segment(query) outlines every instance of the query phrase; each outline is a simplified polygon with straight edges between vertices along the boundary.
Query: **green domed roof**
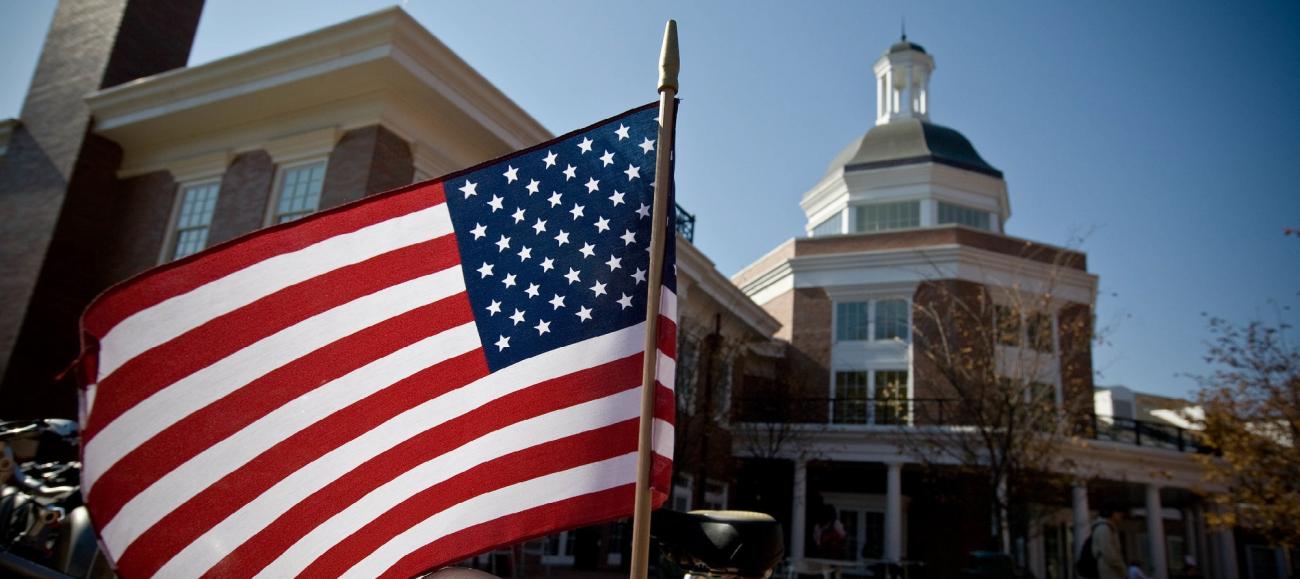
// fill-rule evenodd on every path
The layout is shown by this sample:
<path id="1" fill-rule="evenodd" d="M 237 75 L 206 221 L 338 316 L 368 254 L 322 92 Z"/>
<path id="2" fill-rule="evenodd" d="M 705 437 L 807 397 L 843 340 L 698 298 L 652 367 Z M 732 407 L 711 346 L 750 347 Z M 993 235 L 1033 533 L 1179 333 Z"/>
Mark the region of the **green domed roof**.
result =
<path id="1" fill-rule="evenodd" d="M 828 174 L 839 170 L 850 171 L 932 162 L 942 164 L 999 178 L 1003 177 L 1002 172 L 989 164 L 980 156 L 968 139 L 956 130 L 916 119 L 899 119 L 888 123 L 875 126 L 862 137 L 854 141 L 837 156 L 828 169 Z"/>

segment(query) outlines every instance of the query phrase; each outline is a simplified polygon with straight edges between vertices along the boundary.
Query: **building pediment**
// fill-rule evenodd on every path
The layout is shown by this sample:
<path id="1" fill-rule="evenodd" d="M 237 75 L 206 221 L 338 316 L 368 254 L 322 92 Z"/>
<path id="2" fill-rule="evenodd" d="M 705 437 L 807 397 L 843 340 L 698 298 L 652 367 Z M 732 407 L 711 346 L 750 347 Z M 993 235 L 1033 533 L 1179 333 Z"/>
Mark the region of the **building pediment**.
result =
<path id="1" fill-rule="evenodd" d="M 91 94 L 85 99 L 95 118 L 94 130 L 124 147 L 123 176 L 169 168 L 182 160 L 223 150 L 237 152 L 265 147 L 268 142 L 325 129 L 337 131 L 380 123 L 405 138 L 428 160 L 432 170 L 450 171 L 551 137 L 547 130 L 399 8 L 392 8 L 267 46 L 194 67 L 178 69 Z M 457 142 L 455 150 L 437 144 Z"/>

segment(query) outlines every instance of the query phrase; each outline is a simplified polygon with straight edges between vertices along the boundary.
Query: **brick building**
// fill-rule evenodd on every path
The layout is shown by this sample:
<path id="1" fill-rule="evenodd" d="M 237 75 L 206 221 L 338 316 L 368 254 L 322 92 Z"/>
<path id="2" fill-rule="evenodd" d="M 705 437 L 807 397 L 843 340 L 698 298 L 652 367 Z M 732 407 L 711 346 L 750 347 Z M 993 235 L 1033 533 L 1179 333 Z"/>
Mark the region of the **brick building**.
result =
<path id="1" fill-rule="evenodd" d="M 791 565 L 795 571 L 867 574 L 881 564 L 903 564 L 916 576 L 958 577 L 974 550 L 1008 550 L 1036 577 L 1073 577 L 1073 559 L 1088 531 L 1092 506 L 1115 506 L 1132 514 L 1122 529 L 1127 554 L 1157 577 L 1178 576 L 1195 564 L 1208 577 L 1236 577 L 1238 550 L 1231 533 L 1211 533 L 1205 528 L 1201 472 L 1190 435 L 1171 426 L 1132 421 L 1095 422 L 1093 410 L 1092 315 L 1098 281 L 1082 252 L 1006 235 L 1011 203 L 1003 173 L 983 158 L 961 132 L 930 122 L 930 77 L 936 61 L 924 48 L 905 39 L 889 47 L 874 65 L 877 104 L 874 127 L 843 150 L 799 202 L 807 220 L 807 237 L 788 240 L 734 276 L 732 281 L 783 325 L 776 334 L 786 370 L 777 377 L 747 377 L 738 397 L 736 454 L 743 458 L 732 506 L 771 511 L 788 524 Z M 999 403 L 1003 414 L 1040 408 L 1037 427 L 1062 434 L 1044 465 L 1062 487 L 1028 485 L 1031 496 L 1010 497 L 1034 512 L 1008 533 L 1000 533 L 990 497 L 998 492 L 970 466 L 997 454 L 961 445 L 1013 422 L 989 422 Z M 828 546 L 821 539 L 836 520 L 846 539 Z"/>
<path id="2" fill-rule="evenodd" d="M 78 320 L 85 306 L 104 289 L 144 271 L 267 226 L 421 180 L 456 171 L 551 138 L 550 132 L 399 8 L 392 8 L 198 66 L 185 66 L 203 5 L 202 0 L 63 0 L 56 10 L 20 118 L 0 122 L 0 401 L 0 418 L 77 415 L 77 389 L 71 377 L 59 377 L 78 355 Z M 678 365 L 689 390 L 703 392 L 682 398 L 682 427 L 701 436 L 680 438 L 676 505 L 725 504 L 731 474 L 727 468 L 732 441 L 725 423 L 728 388 L 744 366 L 749 350 L 709 348 L 718 338 L 744 345 L 768 343 L 779 324 L 735 287 L 690 241 L 694 219 L 678 208 L 678 293 L 683 349 L 710 364 L 712 378 L 696 382 L 690 363 Z M 544 564 L 608 570 L 626 564 L 619 525 L 559 534 L 505 553 L 512 564 Z M 720 469 L 697 468 L 691 460 L 721 464 Z"/>
<path id="3" fill-rule="evenodd" d="M 789 240 L 729 280 L 685 237 L 679 237 L 679 427 L 673 507 L 751 507 L 771 512 L 787 524 L 791 565 L 800 570 L 816 563 L 851 573 L 876 562 L 925 561 L 934 577 L 952 573 L 986 533 L 989 514 L 971 502 L 944 499 L 967 489 L 960 476 L 935 476 L 903 440 L 918 428 L 960 425 L 954 415 L 943 415 L 942 371 L 925 352 L 952 316 L 920 317 L 965 304 L 968 327 L 996 328 L 1005 335 L 983 357 L 993 372 L 1021 373 L 1037 400 L 1065 406 L 1092 404 L 1091 315 L 1097 282 L 1082 253 L 1005 235 L 1011 202 L 1002 176 L 959 132 L 929 122 L 929 77 L 935 61 L 918 45 L 900 41 L 875 64 L 878 99 L 875 127 L 847 148 L 800 202 L 808 220 L 808 237 Z M 64 0 L 57 9 L 20 117 L 0 125 L 0 417 L 76 415 L 76 388 L 58 375 L 78 355 L 77 319 L 98 292 L 142 271 L 275 223 L 480 162 L 549 138 L 546 129 L 398 8 L 379 12 L 199 66 L 185 67 L 202 6 L 201 0 Z M 1025 564 L 1039 577 L 1067 577 L 1091 503 L 1118 498 L 1139 514 L 1123 530 L 1131 551 L 1161 577 L 1180 571 L 1190 555 L 1209 577 L 1236 577 L 1234 535 L 1209 533 L 1203 525 L 1204 505 L 1193 492 L 1201 475 L 1179 430 L 1142 430 L 1138 421 L 1112 421 L 1070 451 L 1085 466 L 1069 495 L 1039 500 L 1051 513 L 1016 546 Z M 502 554 L 509 562 L 607 569 L 625 565 L 625 534 L 610 526 L 555 535 Z M 849 543 L 836 558 L 818 557 L 811 540 L 819 505 L 830 505 L 849 532 Z M 782 406 L 779 420 L 749 414 L 754 397 Z M 1044 304 L 1040 309 L 1016 307 L 1028 296 Z"/>

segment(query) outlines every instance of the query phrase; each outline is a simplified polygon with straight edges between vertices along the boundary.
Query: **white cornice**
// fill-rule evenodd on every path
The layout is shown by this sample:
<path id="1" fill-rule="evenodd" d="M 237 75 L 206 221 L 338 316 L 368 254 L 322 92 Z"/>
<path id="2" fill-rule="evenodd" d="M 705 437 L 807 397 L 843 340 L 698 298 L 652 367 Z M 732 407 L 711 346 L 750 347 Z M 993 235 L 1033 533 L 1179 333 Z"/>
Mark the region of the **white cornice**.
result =
<path id="1" fill-rule="evenodd" d="M 1192 453 L 1107 441 L 1073 438 L 1062 441 L 1060 452 L 1069 458 L 1065 473 L 1088 479 L 1100 479 L 1210 491 L 1222 490 L 1204 480 L 1204 468 Z M 786 445 L 772 458 L 829 460 L 851 462 L 922 462 L 922 457 L 911 455 L 919 445 L 908 441 L 908 437 L 923 436 L 925 429 L 954 427 L 922 427 L 868 426 L 825 424 L 792 424 L 790 439 L 795 442 Z M 733 452 L 740 456 L 747 456 L 752 443 L 746 438 L 769 431 L 764 424 L 733 424 Z M 940 464 L 957 464 L 950 456 L 930 456 L 924 458 Z"/>
<path id="2" fill-rule="evenodd" d="M 425 166 L 454 170 L 550 138 L 549 132 L 400 9 L 391 8 L 283 41 L 191 68 L 178 69 L 91 94 L 86 100 L 95 118 L 95 130 L 124 147 L 123 176 L 169 168 L 176 160 L 226 149 L 241 151 L 261 148 L 282 137 L 330 128 L 340 131 L 373 124 L 384 125 L 412 143 Z"/>
<path id="3" fill-rule="evenodd" d="M 327 155 L 333 148 L 340 136 L 339 128 L 332 126 L 278 138 L 265 143 L 262 147 L 276 164 L 283 164 Z"/>
<path id="4" fill-rule="evenodd" d="M 694 282 L 693 291 L 699 290 L 705 293 L 722 307 L 730 311 L 761 335 L 770 338 L 780 328 L 781 323 L 757 304 L 717 270 L 713 262 L 682 236 L 677 235 L 677 263 L 679 275 L 688 278 Z"/>
<path id="5" fill-rule="evenodd" d="M 948 244 L 897 249 L 816 255 L 796 256 L 778 263 L 741 285 L 741 290 L 761 302 L 771 298 L 769 287 L 824 287 L 842 285 L 914 284 L 938 279 L 961 279 L 995 287 L 1014 288 L 1032 293 L 1050 293 L 1067 301 L 1090 304 L 1094 302 L 1098 277 L 1087 272 L 958 244 Z"/>
<path id="6" fill-rule="evenodd" d="M 222 150 L 178 160 L 166 168 L 171 172 L 174 180 L 178 183 L 192 182 L 216 177 L 222 175 L 231 160 L 233 154 L 228 150 Z"/>

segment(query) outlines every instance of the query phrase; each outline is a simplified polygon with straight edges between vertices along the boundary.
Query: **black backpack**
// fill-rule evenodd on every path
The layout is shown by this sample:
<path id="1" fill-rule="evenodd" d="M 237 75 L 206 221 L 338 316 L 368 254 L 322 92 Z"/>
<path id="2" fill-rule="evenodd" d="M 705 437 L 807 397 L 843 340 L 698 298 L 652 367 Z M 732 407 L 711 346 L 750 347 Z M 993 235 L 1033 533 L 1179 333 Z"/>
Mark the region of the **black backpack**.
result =
<path id="1" fill-rule="evenodd" d="M 1093 551 L 1092 545 L 1096 527 L 1105 523 L 1094 523 L 1090 530 L 1090 535 L 1084 542 L 1075 563 L 1075 569 L 1077 577 L 1084 579 L 1095 579 L 1099 576 L 1098 563 Z"/>

